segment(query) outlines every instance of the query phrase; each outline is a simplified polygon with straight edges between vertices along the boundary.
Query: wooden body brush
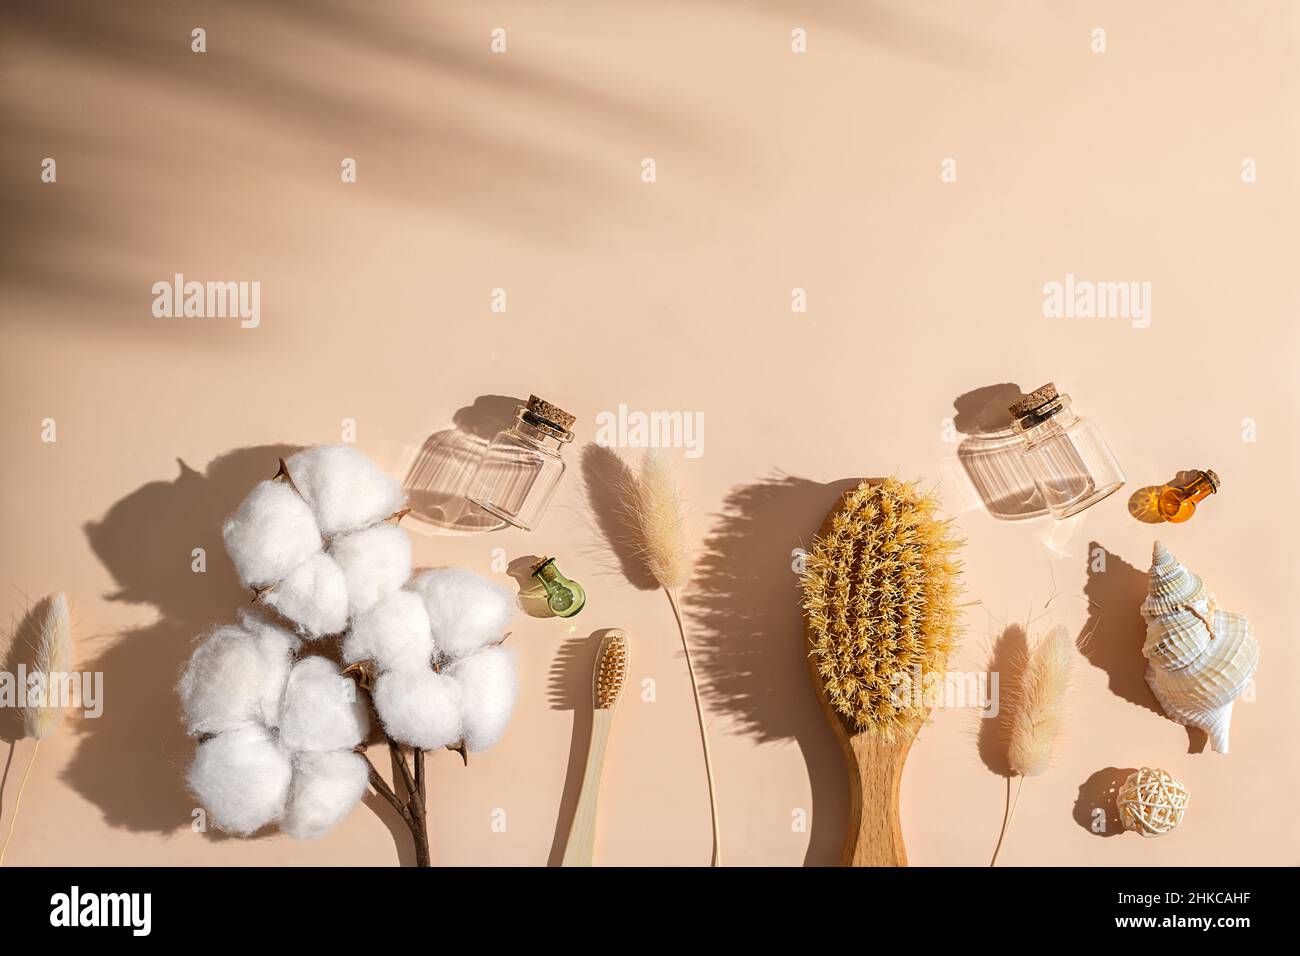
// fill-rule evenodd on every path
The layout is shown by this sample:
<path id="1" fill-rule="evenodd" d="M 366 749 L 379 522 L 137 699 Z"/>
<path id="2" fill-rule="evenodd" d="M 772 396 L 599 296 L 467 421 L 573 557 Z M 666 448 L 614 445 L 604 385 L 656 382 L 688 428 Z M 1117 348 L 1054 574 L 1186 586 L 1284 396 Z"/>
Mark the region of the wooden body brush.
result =
<path id="1" fill-rule="evenodd" d="M 608 737 L 614 714 L 626 681 L 628 658 L 628 640 L 624 630 L 615 628 L 605 634 L 598 649 L 593 676 L 593 722 L 587 762 L 578 803 L 574 815 L 561 865 L 566 867 L 591 866 L 593 862 L 598 793 Z"/>
<path id="2" fill-rule="evenodd" d="M 890 479 L 860 483 L 826 518 L 806 562 L 803 601 L 811 676 L 851 767 L 850 825 L 841 862 L 851 866 L 905 866 L 907 862 L 897 806 L 903 766 L 912 742 L 928 714 L 927 691 L 936 679 L 940 682 L 957 635 L 958 543 L 951 535 L 948 522 L 937 518 L 938 500 L 920 492 L 914 484 Z"/>

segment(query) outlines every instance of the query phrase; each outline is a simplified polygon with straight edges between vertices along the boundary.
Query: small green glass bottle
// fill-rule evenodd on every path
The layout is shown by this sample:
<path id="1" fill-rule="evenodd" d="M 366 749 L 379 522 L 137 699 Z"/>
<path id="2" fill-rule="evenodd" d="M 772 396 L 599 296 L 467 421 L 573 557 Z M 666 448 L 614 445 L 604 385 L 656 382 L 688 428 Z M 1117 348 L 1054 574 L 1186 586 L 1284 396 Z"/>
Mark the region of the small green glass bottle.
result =
<path id="1" fill-rule="evenodd" d="M 548 606 L 555 615 L 562 618 L 569 618 L 579 613 L 585 605 L 586 596 L 583 587 L 577 582 L 564 576 L 557 567 L 553 558 L 545 557 L 532 569 L 532 576 L 537 578 L 546 592 Z"/>

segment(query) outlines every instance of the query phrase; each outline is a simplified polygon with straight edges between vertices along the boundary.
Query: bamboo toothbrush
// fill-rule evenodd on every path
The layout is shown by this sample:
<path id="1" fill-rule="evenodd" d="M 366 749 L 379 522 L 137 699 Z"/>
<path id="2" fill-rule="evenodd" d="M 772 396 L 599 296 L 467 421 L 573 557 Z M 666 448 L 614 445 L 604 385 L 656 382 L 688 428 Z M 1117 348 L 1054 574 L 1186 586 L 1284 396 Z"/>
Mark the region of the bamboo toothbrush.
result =
<path id="1" fill-rule="evenodd" d="M 608 737 L 614 714 L 626 681 L 628 658 L 628 642 L 626 633 L 622 629 L 615 628 L 609 630 L 602 640 L 598 650 L 593 676 L 593 723 L 587 762 L 578 803 L 572 823 L 561 865 L 567 867 L 591 866 L 593 861 L 598 792 Z"/>
<path id="2" fill-rule="evenodd" d="M 929 712 L 928 690 L 936 675 L 941 679 L 957 635 L 958 542 L 950 536 L 949 523 L 935 517 L 939 502 L 910 483 L 890 479 L 860 483 L 827 517 L 808 556 L 803 583 L 809 666 L 813 681 L 852 769 L 849 831 L 843 853 L 844 866 L 905 866 L 907 862 L 898 809 L 902 769 L 912 742 Z"/>

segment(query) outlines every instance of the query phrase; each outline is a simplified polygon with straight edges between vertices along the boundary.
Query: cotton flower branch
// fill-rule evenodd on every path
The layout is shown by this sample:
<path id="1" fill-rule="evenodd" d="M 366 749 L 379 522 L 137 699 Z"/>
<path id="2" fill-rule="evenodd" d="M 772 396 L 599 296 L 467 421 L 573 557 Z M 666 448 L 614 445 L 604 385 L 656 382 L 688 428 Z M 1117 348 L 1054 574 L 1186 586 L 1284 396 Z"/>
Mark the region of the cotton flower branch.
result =
<path id="1" fill-rule="evenodd" d="M 188 780 L 218 828 L 243 836 L 275 821 L 294 837 L 318 836 L 339 823 L 370 787 L 397 811 L 412 833 L 418 865 L 430 865 L 425 788 L 425 750 L 445 747 L 462 753 L 488 748 L 500 738 L 512 713 L 517 690 L 513 653 L 498 646 L 514 608 L 508 592 L 467 571 L 449 567 L 411 577 L 411 540 L 397 524 L 407 512 L 399 485 L 353 448 L 338 446 L 309 449 L 280 462 L 275 476 L 258 484 L 225 523 L 222 536 L 240 578 L 262 608 L 242 613 L 237 624 L 217 629 L 194 653 L 179 686 L 189 732 L 201 741 Z M 373 714 L 382 729 L 400 783 L 389 784 L 372 764 L 364 746 Z M 303 649 L 324 638 L 337 645 L 345 670 L 321 656 L 299 656 Z"/>

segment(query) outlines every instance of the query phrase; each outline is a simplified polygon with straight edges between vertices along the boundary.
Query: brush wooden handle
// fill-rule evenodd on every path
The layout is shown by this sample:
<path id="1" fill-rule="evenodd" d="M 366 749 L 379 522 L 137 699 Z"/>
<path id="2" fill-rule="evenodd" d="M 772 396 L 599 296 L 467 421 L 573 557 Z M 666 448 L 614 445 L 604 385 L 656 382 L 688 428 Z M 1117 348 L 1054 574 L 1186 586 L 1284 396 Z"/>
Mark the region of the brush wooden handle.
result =
<path id="1" fill-rule="evenodd" d="M 897 734 L 894 741 L 887 742 L 872 733 L 851 733 L 843 718 L 834 710 L 821 687 L 820 675 L 810 661 L 810 668 L 820 701 L 846 757 L 850 779 L 850 803 L 848 827 L 840 865 L 859 867 L 908 866 L 899 813 L 900 788 L 905 761 L 920 724 L 919 720 L 908 732 Z"/>
<path id="2" fill-rule="evenodd" d="M 842 865 L 868 867 L 908 866 L 899 813 L 899 796 L 904 764 L 914 738 L 900 736 L 892 742 L 886 742 L 872 734 L 863 733 L 842 738 L 851 769 L 849 828 L 843 852 Z"/>
<path id="3" fill-rule="evenodd" d="M 607 708 L 594 709 L 592 730 L 586 766 L 579 799 L 572 822 L 561 866 L 568 867 L 591 866 L 593 862 L 598 791 L 614 710 Z"/>
<path id="4" fill-rule="evenodd" d="M 842 866 L 908 866 L 899 813 L 900 788 L 904 764 L 914 737 L 920 726 L 919 722 L 906 733 L 897 734 L 894 741 L 887 742 L 872 733 L 854 733 L 829 701 L 814 659 L 809 656 L 808 666 L 817 695 L 845 755 L 850 777 L 850 802 L 848 827 L 841 859 Z"/>

